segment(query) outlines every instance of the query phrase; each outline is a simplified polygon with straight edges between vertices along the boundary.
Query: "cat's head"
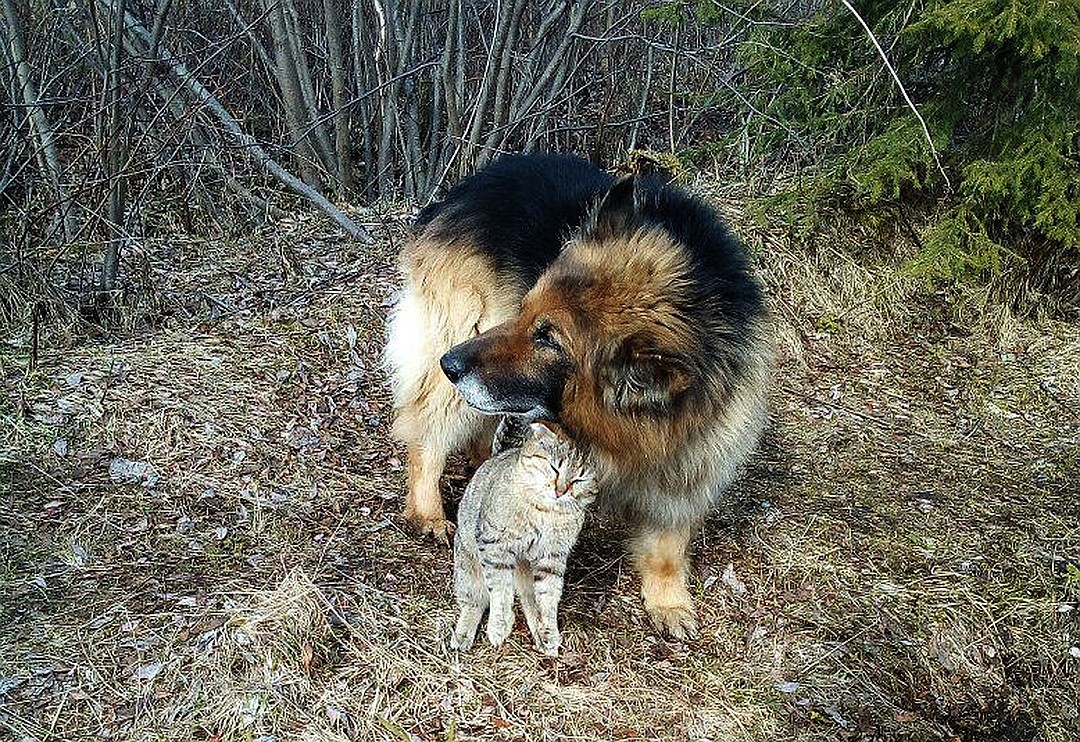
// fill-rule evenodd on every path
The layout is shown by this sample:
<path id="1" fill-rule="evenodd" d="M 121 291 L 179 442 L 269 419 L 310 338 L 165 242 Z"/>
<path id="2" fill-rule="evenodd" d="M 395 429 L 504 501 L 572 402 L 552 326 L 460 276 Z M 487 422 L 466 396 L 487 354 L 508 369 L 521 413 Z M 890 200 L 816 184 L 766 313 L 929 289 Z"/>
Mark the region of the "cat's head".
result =
<path id="1" fill-rule="evenodd" d="M 529 424 L 521 450 L 520 463 L 527 482 L 547 500 L 556 506 L 585 507 L 596 499 L 598 488 L 595 470 L 579 447 L 555 424 L 545 421 L 538 421 Z"/>

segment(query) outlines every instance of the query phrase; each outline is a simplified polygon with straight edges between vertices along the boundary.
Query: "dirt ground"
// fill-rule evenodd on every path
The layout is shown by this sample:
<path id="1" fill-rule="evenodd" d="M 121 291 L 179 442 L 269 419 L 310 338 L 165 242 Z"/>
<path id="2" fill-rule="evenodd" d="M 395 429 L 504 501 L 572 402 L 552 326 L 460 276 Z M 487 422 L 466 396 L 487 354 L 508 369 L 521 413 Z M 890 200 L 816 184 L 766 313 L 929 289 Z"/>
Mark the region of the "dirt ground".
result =
<path id="1" fill-rule="evenodd" d="M 399 229 L 379 230 L 380 244 L 370 250 L 342 240 L 318 220 L 299 220 L 242 240 L 158 241 L 132 259 L 157 287 L 147 300 L 161 321 L 112 339 L 63 344 L 47 335 L 37 367 L 28 373 L 30 338 L 26 328 L 5 328 L 0 353 L 0 738 L 19 740 L 529 740 L 1080 740 L 1080 331 L 1075 325 L 1017 320 L 971 293 L 935 290 L 906 277 L 892 265 L 821 245 L 811 256 L 763 233 L 747 233 L 774 309 L 778 355 L 771 427 L 748 471 L 695 542 L 693 583 L 703 631 L 695 644 L 666 643 L 649 631 L 615 523 L 591 523 L 573 559 L 563 611 L 565 652 L 553 663 L 532 651 L 521 623 L 501 652 L 482 645 L 461 656 L 446 646 L 454 614 L 449 553 L 409 535 L 402 524 L 403 452 L 388 439 L 388 394 L 378 360 Z M 446 479 L 448 497 L 459 498 L 466 473 L 458 465 Z"/>

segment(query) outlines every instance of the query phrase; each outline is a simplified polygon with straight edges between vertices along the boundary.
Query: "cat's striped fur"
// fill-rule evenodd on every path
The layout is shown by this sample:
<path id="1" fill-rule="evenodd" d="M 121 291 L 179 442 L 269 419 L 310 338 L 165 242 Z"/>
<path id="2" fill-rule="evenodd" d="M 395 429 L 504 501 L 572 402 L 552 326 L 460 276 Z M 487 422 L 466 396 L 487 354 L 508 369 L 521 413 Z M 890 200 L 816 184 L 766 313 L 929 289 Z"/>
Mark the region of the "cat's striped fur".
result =
<path id="1" fill-rule="evenodd" d="M 597 497 L 596 477 L 579 449 L 554 426 L 540 422 L 531 424 L 521 447 L 500 452 L 480 466 L 467 488 L 458 510 L 458 528 L 454 540 L 455 592 L 460 613 L 450 645 L 463 651 L 472 645 L 483 611 L 488 610 L 487 636 L 492 645 L 500 646 L 514 627 L 513 596 L 518 596 L 537 650 L 556 656 L 561 643 L 557 614 L 567 560 L 584 521 L 586 507 Z"/>

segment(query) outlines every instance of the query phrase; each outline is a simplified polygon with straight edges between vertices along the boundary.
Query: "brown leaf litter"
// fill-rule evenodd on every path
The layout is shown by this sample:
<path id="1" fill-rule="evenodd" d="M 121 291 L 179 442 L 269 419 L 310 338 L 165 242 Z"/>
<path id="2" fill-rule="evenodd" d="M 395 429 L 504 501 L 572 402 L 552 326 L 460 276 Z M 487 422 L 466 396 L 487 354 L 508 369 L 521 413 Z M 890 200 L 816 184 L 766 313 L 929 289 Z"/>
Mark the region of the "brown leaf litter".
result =
<path id="1" fill-rule="evenodd" d="M 389 245 L 371 253 L 338 238 L 320 221 L 305 220 L 237 244 L 203 242 L 146 249 L 163 316 L 156 327 L 101 341 L 47 346 L 36 371 L 26 375 L 25 328 L 7 328 L 0 349 L 4 392 L 0 503 L 0 730 L 15 739 L 309 740 L 624 739 L 761 740 L 860 739 L 1078 739 L 1080 686 L 1080 513 L 1080 331 L 1074 326 L 1019 321 L 957 292 L 941 293 L 911 281 L 885 261 L 855 262 L 849 250 L 795 251 L 779 234 L 751 234 L 775 313 L 779 341 L 773 425 L 752 466 L 696 542 L 693 580 L 704 636 L 693 646 L 663 642 L 649 630 L 612 524 L 594 523 L 574 557 L 565 603 L 565 654 L 554 663 L 532 653 L 521 627 L 503 650 L 455 654 L 445 642 L 454 614 L 447 552 L 415 540 L 401 527 L 402 453 L 388 440 L 389 402 L 378 360 L 386 302 L 396 284 Z M 446 479 L 455 499 L 465 483 L 459 466 Z"/>

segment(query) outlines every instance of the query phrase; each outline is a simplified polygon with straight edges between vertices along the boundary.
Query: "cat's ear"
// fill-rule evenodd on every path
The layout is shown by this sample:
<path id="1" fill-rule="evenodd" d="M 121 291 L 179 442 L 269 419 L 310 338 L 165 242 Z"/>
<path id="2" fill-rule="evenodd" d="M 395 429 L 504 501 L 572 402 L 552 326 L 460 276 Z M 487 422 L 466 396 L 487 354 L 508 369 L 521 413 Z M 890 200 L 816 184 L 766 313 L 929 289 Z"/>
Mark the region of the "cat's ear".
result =
<path id="1" fill-rule="evenodd" d="M 529 424 L 529 439 L 536 442 L 551 441 L 555 441 L 559 438 L 554 431 L 546 424 L 542 421 L 536 421 Z"/>

